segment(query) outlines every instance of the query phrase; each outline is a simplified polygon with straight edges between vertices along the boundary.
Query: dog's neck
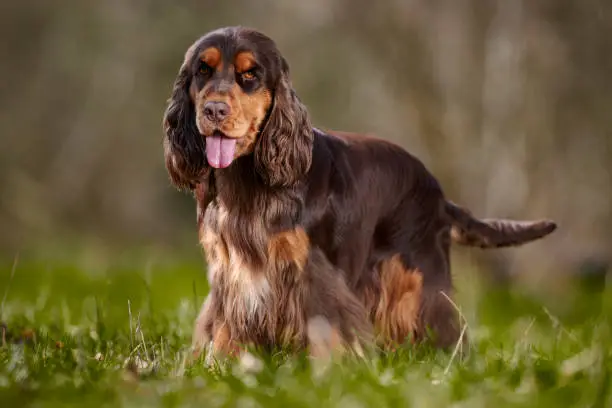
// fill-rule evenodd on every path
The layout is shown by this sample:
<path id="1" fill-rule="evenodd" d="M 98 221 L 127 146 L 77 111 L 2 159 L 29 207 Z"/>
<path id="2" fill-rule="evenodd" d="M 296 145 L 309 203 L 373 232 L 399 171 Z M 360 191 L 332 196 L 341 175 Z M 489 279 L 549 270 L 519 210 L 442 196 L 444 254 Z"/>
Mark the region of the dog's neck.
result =
<path id="1" fill-rule="evenodd" d="M 213 183 L 217 199 L 221 199 L 226 205 L 230 202 L 241 202 L 254 200 L 255 196 L 261 194 L 267 190 L 265 185 L 255 170 L 254 165 L 254 156 L 250 154 L 235 159 L 229 167 L 222 169 L 213 169 L 211 175 L 213 178 Z"/>
<path id="2" fill-rule="evenodd" d="M 302 184 L 289 187 L 278 188 L 268 186 L 255 170 L 254 163 L 254 156 L 250 154 L 236 159 L 227 169 L 215 169 L 210 173 L 209 186 L 210 200 L 214 200 L 217 204 L 224 207 L 228 212 L 237 213 L 245 217 L 260 217 L 270 232 L 285 230 L 294 227 L 299 220 L 302 212 L 303 204 Z"/>

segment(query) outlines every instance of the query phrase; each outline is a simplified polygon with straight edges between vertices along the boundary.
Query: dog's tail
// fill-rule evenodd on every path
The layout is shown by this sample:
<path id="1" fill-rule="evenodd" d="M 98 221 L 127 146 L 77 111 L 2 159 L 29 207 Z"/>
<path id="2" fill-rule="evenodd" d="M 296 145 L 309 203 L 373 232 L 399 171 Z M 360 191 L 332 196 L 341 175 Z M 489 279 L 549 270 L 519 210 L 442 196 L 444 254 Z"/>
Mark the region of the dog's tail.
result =
<path id="1" fill-rule="evenodd" d="M 521 245 L 544 237 L 556 230 L 557 226 L 555 222 L 549 220 L 529 221 L 517 221 L 498 219 L 477 219 L 467 210 L 449 201 L 445 201 L 444 210 L 451 224 L 451 241 L 461 245 L 485 248 L 496 248 Z"/>

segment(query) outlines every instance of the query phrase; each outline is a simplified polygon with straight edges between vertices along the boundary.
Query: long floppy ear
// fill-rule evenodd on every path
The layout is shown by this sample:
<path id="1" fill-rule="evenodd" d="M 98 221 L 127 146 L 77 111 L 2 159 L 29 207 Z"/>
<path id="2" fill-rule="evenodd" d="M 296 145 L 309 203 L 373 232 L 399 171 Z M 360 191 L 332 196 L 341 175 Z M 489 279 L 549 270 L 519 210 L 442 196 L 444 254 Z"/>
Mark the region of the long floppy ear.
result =
<path id="1" fill-rule="evenodd" d="M 195 118 L 195 106 L 189 95 L 190 77 L 186 60 L 180 69 L 165 111 L 163 121 L 163 126 L 165 134 L 164 141 L 164 152 L 166 168 L 173 184 L 180 189 L 193 189 L 199 180 L 203 178 L 209 170 L 205 150 L 205 140 L 200 134 L 197 128 Z"/>
<path id="2" fill-rule="evenodd" d="M 313 132 L 307 110 L 297 96 L 292 88 L 289 77 L 289 68 L 285 59 L 281 55 L 281 74 L 274 90 L 274 96 L 271 108 L 267 121 L 263 127 L 255 147 L 255 166 L 257 171 L 267 184 L 274 187 L 287 187 L 292 185 L 304 175 L 309 170 L 312 158 Z"/>

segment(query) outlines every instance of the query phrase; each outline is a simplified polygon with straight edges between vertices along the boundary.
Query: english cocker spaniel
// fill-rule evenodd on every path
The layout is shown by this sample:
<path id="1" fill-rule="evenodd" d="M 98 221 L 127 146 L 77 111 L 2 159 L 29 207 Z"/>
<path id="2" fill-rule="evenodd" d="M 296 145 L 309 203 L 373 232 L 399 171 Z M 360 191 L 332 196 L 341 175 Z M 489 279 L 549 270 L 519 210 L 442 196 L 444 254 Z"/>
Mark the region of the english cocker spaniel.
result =
<path id="1" fill-rule="evenodd" d="M 214 355 L 229 355 L 250 344 L 268 349 L 279 347 L 308 351 L 314 355 L 328 351 L 357 350 L 369 341 L 391 349 L 409 339 L 415 343 L 426 339 L 445 349 L 459 340 L 460 326 L 457 312 L 449 300 L 453 291 L 449 260 L 450 242 L 484 248 L 492 248 L 523 244 L 546 236 L 557 228 L 552 221 L 525 222 L 477 219 L 466 210 L 446 199 L 439 183 L 418 159 L 391 142 L 363 135 L 319 130 L 311 125 L 309 114 L 291 86 L 288 64 L 271 38 L 258 31 L 241 27 L 225 27 L 206 34 L 189 47 L 179 71 L 163 118 L 165 165 L 174 186 L 192 191 L 197 203 L 197 221 L 200 241 L 206 253 L 210 290 L 195 324 L 192 341 L 196 354 L 209 344 Z M 327 322 L 326 344 L 312 331 L 313 322 Z"/>

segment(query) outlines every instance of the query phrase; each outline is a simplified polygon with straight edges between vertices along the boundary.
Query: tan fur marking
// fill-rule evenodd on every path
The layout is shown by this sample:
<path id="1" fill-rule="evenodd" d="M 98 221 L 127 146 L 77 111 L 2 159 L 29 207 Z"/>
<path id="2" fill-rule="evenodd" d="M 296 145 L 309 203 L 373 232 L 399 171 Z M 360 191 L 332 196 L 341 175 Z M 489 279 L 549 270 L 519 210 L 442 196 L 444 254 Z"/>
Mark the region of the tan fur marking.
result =
<path id="1" fill-rule="evenodd" d="M 299 227 L 294 230 L 282 232 L 272 237 L 269 242 L 268 247 L 269 255 L 270 259 L 273 264 L 284 264 L 292 262 L 298 266 L 299 270 L 303 270 L 307 260 L 310 244 L 308 236 L 306 232 L 303 228 Z"/>
<path id="2" fill-rule="evenodd" d="M 237 73 L 243 73 L 251 69 L 255 64 L 255 57 L 252 52 L 248 51 L 244 51 L 237 54 L 234 60 L 235 69 Z"/>
<path id="3" fill-rule="evenodd" d="M 452 241 L 455 242 L 462 242 L 462 241 L 464 238 L 464 234 L 462 234 L 460 230 L 456 228 L 451 228 L 450 231 L 450 236 Z"/>
<path id="4" fill-rule="evenodd" d="M 216 329 L 214 334 L 213 343 L 213 352 L 218 355 L 220 354 L 228 356 L 237 356 L 240 352 L 240 348 L 232 338 L 229 328 L 225 323 L 220 323 Z"/>
<path id="5" fill-rule="evenodd" d="M 383 337 L 382 341 L 387 344 L 392 343 L 401 344 L 409 334 L 414 334 L 418 328 L 418 319 L 422 290 L 422 275 L 419 271 L 405 269 L 398 255 L 396 255 L 382 263 L 380 268 L 381 284 L 380 298 L 375 313 L 375 325 L 379 334 Z"/>
<path id="6" fill-rule="evenodd" d="M 222 71 L 222 57 L 221 53 L 219 49 L 215 47 L 209 47 L 203 51 L 200 55 L 200 60 L 202 61 L 212 68 L 218 71 Z"/>
<path id="7" fill-rule="evenodd" d="M 267 112 L 272 102 L 272 97 L 269 91 L 264 88 L 249 94 L 243 92 L 242 88 L 236 82 L 228 93 L 207 93 L 206 87 L 195 96 L 197 110 L 196 121 L 201 134 L 210 135 L 216 130 L 218 125 L 207 121 L 202 113 L 205 103 L 209 101 L 218 101 L 227 103 L 230 107 L 231 114 L 221 124 L 219 129 L 223 132 L 225 136 L 237 139 L 235 158 L 253 152 L 256 139 Z"/>
<path id="8" fill-rule="evenodd" d="M 272 97 L 269 91 L 264 88 L 252 94 L 245 94 L 240 87 L 236 84 L 235 89 L 236 104 L 240 106 L 244 120 L 247 126 L 240 139 L 237 144 L 237 154 L 242 155 L 251 153 L 254 149 L 255 143 L 260 127 L 264 120 L 267 112 L 272 102 Z"/>

